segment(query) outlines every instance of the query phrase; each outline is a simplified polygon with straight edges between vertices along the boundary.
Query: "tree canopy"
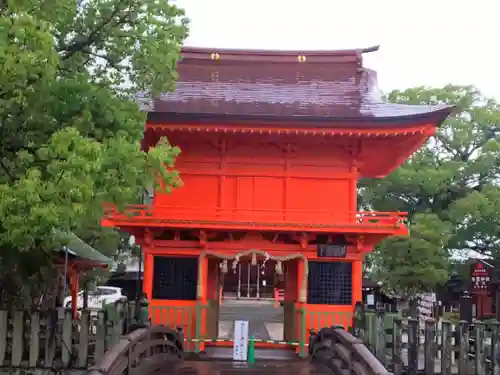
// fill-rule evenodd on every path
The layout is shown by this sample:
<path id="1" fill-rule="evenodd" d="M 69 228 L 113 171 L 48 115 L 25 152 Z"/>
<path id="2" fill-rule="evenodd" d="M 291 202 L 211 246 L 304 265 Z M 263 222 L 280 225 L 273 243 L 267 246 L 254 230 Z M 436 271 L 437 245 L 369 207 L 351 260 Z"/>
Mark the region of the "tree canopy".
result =
<path id="1" fill-rule="evenodd" d="M 178 176 L 171 168 L 179 151 L 164 139 L 159 146 L 145 153 L 140 150 L 139 142 L 143 133 L 145 118 L 133 96 L 140 91 L 149 95 L 173 89 L 181 44 L 187 35 L 187 21 L 182 10 L 166 0 L 8 0 L 0 3 L 0 251 L 1 283 L 9 281 L 13 294 L 22 293 L 28 288 L 26 281 L 31 277 L 38 278 L 48 249 L 54 245 L 53 229 L 86 233 L 86 228 L 96 225 L 102 213 L 102 202 L 109 202 L 118 204 L 138 202 L 144 186 L 153 184 L 159 170 L 167 186 L 175 185 Z M 34 261 L 37 266 L 27 266 Z"/>
<path id="2" fill-rule="evenodd" d="M 500 230 L 497 214 L 500 210 L 500 105 L 494 100 L 484 96 L 473 86 L 449 86 L 437 89 L 419 87 L 391 93 L 387 98 L 392 102 L 408 104 L 456 104 L 456 112 L 449 117 L 432 138 L 401 167 L 384 179 L 364 181 L 360 190 L 362 204 L 378 211 L 408 211 L 410 220 L 410 237 L 396 238 L 384 241 L 372 257 L 375 273 L 389 288 L 403 295 L 412 295 L 430 290 L 448 279 L 449 260 L 452 255 L 468 256 L 471 250 L 495 258 L 500 258 Z"/>

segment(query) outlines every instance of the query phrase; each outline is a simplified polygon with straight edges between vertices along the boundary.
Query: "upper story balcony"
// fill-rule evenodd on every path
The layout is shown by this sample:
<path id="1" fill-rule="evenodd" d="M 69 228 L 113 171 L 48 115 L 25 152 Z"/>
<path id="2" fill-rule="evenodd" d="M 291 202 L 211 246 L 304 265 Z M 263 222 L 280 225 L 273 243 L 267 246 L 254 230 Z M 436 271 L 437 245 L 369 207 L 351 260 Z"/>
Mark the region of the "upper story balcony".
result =
<path id="1" fill-rule="evenodd" d="M 251 230 L 319 232 L 340 233 L 407 234 L 406 219 L 408 214 L 399 212 L 378 212 L 315 210 L 302 210 L 290 209 L 282 210 L 260 209 L 193 207 L 146 205 L 128 205 L 121 211 L 112 205 L 106 205 L 102 225 L 109 227 L 149 227 L 186 228 L 216 230 Z"/>

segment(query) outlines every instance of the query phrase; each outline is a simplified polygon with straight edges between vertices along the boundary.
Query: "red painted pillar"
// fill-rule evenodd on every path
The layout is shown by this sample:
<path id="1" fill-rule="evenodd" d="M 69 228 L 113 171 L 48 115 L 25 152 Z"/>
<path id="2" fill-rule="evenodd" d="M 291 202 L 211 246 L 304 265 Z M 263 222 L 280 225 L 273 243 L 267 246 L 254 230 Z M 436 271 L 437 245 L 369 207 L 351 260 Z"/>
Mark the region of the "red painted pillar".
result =
<path id="1" fill-rule="evenodd" d="M 205 337 L 207 330 L 207 302 L 208 292 L 209 264 L 207 256 L 200 256 L 198 265 L 199 269 L 199 273 L 198 274 L 200 278 L 198 281 L 199 289 L 197 292 L 197 303 L 201 304 L 201 309 L 196 309 L 196 313 L 195 315 L 199 313 L 201 315 L 198 320 L 196 316 L 191 319 L 190 326 L 193 327 L 193 331 L 191 332 L 191 336 L 196 338 Z M 202 341 L 199 346 L 199 348 L 203 352 L 205 345 Z M 199 330 L 195 325 L 200 324 Z M 201 337 L 197 337 L 198 333 Z"/>
<path id="2" fill-rule="evenodd" d="M 353 307 L 358 301 L 362 301 L 362 283 L 363 279 L 362 264 L 362 260 L 354 260 L 352 263 L 352 301 Z"/>
<path id="3" fill-rule="evenodd" d="M 72 271 L 69 276 L 70 280 L 72 307 L 73 317 L 76 318 L 77 316 L 78 307 L 77 302 L 78 289 L 79 281 L 79 276 L 77 272 L 76 271 Z"/>
<path id="4" fill-rule="evenodd" d="M 208 303 L 207 302 L 208 282 L 208 257 L 204 256 L 201 261 L 199 265 L 200 268 L 201 266 L 201 273 L 200 271 L 201 280 L 199 281 L 201 288 L 201 292 L 199 296 L 198 297 L 200 301 L 204 304 Z"/>
<path id="5" fill-rule="evenodd" d="M 281 288 L 284 287 L 284 300 L 290 302 L 294 302 L 298 301 L 298 295 L 299 291 L 298 286 L 298 264 L 299 260 L 292 260 L 287 262 L 286 269 L 284 276 L 284 283 L 278 283 L 277 288 Z"/>
<path id="6" fill-rule="evenodd" d="M 303 328 L 303 323 L 308 321 L 307 316 L 307 310 L 305 310 L 307 307 L 307 284 L 305 264 L 306 261 L 303 259 L 297 259 L 297 285 L 296 294 L 297 298 L 296 311 L 299 312 L 295 315 L 296 319 L 295 323 L 296 331 L 295 337 L 300 339 L 304 334 L 304 332 L 308 332 L 309 328 L 306 322 Z M 297 353 L 301 349 L 297 346 Z M 304 296 L 303 290 L 306 291 Z M 302 314 L 306 314 L 305 318 Z M 304 310 L 301 309 L 304 307 Z"/>
<path id="7" fill-rule="evenodd" d="M 352 303 L 353 311 L 354 313 L 355 304 L 362 301 L 362 286 L 363 278 L 362 265 L 362 261 L 358 259 L 352 262 Z M 352 324 L 352 319 L 351 317 L 347 323 L 350 327 Z"/>
<path id="8" fill-rule="evenodd" d="M 217 284 L 218 276 L 217 274 L 219 270 L 219 259 L 208 259 L 207 270 L 206 296 L 207 300 L 214 300 L 219 298 L 219 289 Z"/>
<path id="9" fill-rule="evenodd" d="M 146 295 L 148 300 L 152 300 L 152 292 L 153 272 L 153 264 L 154 260 L 153 255 L 146 250 L 142 250 L 144 251 L 143 256 L 143 291 Z"/>

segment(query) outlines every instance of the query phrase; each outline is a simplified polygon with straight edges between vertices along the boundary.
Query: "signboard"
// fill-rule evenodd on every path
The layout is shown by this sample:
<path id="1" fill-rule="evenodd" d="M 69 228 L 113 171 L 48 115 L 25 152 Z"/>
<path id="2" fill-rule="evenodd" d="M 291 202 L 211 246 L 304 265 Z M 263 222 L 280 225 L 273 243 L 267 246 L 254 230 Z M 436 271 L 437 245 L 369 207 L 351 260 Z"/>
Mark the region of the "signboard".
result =
<path id="1" fill-rule="evenodd" d="M 317 256 L 320 257 L 330 257 L 345 258 L 347 254 L 347 245 L 341 244 L 334 244 L 336 245 L 328 244 L 318 244 L 317 247 Z"/>
<path id="2" fill-rule="evenodd" d="M 488 270 L 484 266 L 480 261 L 475 266 L 472 272 L 472 288 L 476 291 L 487 291 L 490 283 L 490 278 Z"/>
<path id="3" fill-rule="evenodd" d="M 249 325 L 248 321 L 242 321 L 238 320 L 234 322 L 233 352 L 233 361 L 247 361 L 248 347 L 248 341 Z"/>

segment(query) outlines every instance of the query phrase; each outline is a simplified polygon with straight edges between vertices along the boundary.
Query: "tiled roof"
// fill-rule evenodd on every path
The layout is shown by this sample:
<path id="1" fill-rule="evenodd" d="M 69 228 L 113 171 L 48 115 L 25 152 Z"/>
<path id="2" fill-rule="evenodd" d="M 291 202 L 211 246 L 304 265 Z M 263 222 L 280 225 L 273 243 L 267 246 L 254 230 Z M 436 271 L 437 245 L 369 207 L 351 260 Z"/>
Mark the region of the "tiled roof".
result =
<path id="1" fill-rule="evenodd" d="M 181 115 L 271 117 L 276 118 L 355 119 L 396 119 L 404 117 L 437 115 L 442 122 L 452 109 L 448 106 L 418 106 L 383 103 L 378 89 L 376 72 L 362 66 L 362 50 L 297 52 L 248 51 L 240 50 L 212 50 L 186 47 L 183 51 L 183 59 L 178 65 L 179 78 L 175 92 L 163 94 L 151 102 L 148 111 Z"/>
<path id="2" fill-rule="evenodd" d="M 55 238 L 63 244 L 63 248 L 54 249 L 62 254 L 65 252 L 64 246 L 67 249 L 69 254 L 77 258 L 103 264 L 112 265 L 114 261 L 89 245 L 82 240 L 72 232 L 65 232 L 55 231 Z"/>

